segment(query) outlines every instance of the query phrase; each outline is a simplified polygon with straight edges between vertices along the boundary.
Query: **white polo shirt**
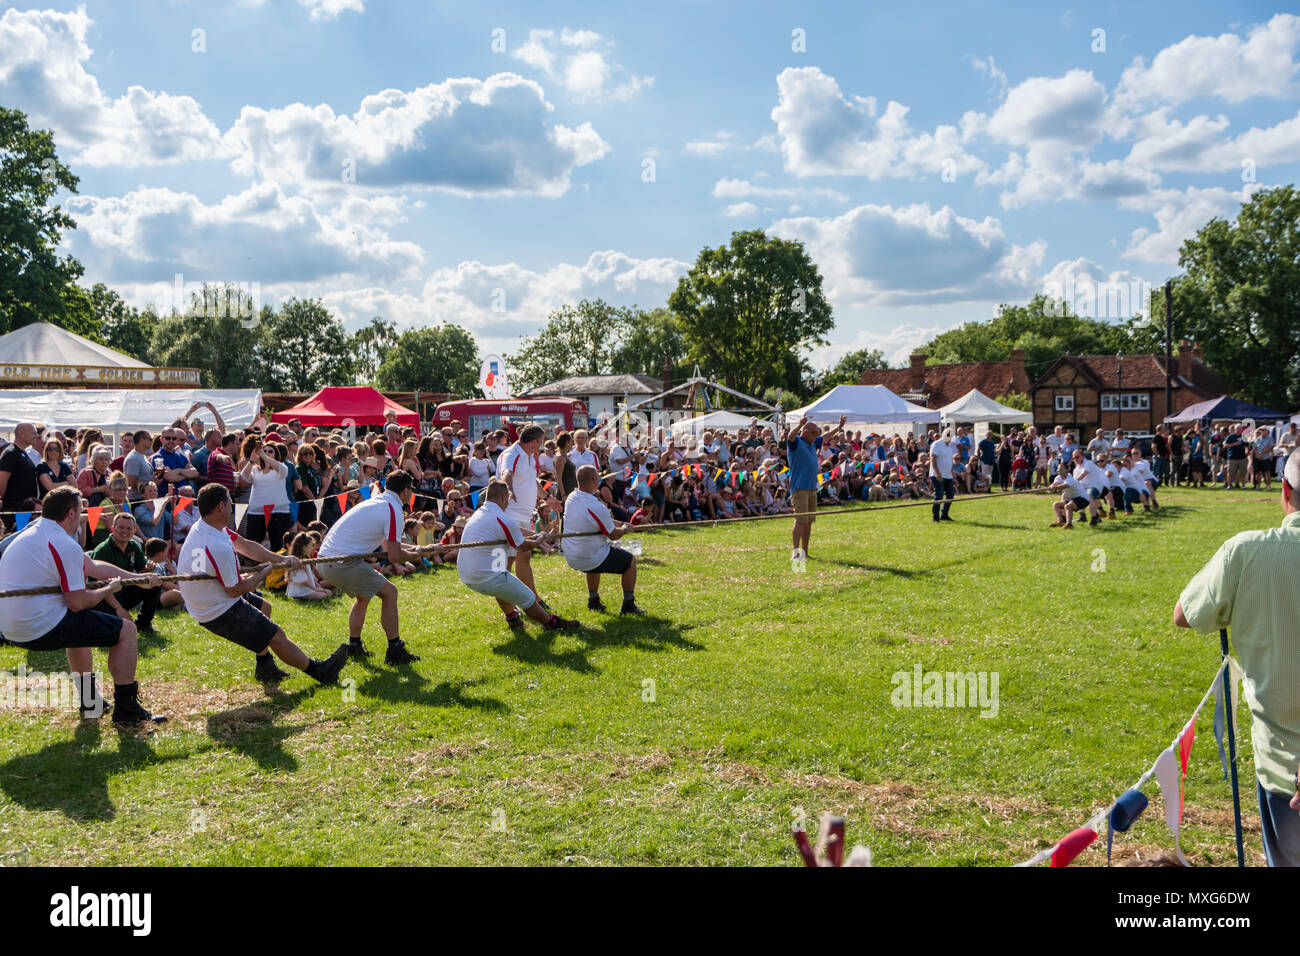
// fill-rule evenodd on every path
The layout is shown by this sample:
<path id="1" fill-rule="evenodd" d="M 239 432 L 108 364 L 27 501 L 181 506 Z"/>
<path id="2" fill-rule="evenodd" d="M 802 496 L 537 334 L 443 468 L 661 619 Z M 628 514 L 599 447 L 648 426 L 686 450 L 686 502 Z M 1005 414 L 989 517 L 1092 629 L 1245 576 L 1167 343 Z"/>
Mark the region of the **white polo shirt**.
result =
<path id="1" fill-rule="evenodd" d="M 1089 496 L 1087 491 L 1071 473 L 1064 476 L 1058 475 L 1054 483 L 1061 487 L 1068 493 L 1071 498 L 1081 498 L 1086 500 Z"/>
<path id="2" fill-rule="evenodd" d="M 1145 483 L 1139 476 L 1135 469 L 1131 468 L 1124 468 L 1120 471 L 1123 486 L 1127 489 L 1130 488 L 1145 493 L 1147 490 Z"/>
<path id="3" fill-rule="evenodd" d="M 53 586 L 59 586 L 61 593 L 0 599 L 0 631 L 8 640 L 18 643 L 33 641 L 45 635 L 57 625 L 70 610 L 60 595 L 85 589 L 84 555 L 77 542 L 57 522 L 36 518 L 9 544 L 0 560 L 0 590 Z"/>
<path id="4" fill-rule="evenodd" d="M 385 491 L 349 509 L 327 532 L 319 552 L 320 558 L 371 553 L 388 541 L 400 542 L 403 528 L 403 506 L 397 492 Z"/>
<path id="5" fill-rule="evenodd" d="M 223 588 L 236 585 L 240 580 L 238 557 L 232 544 L 239 536 L 228 528 L 216 528 L 201 519 L 191 529 L 185 539 L 177 565 L 178 574 L 206 574 L 215 576 L 215 580 L 179 582 L 186 609 L 197 622 L 206 623 L 214 620 L 242 599 L 229 596 Z"/>
<path id="6" fill-rule="evenodd" d="M 528 455 L 517 442 L 510 446 L 504 454 L 500 464 L 500 473 L 508 471 L 513 475 L 512 486 L 515 498 L 509 502 L 507 510 L 522 522 L 523 515 L 528 514 L 528 524 L 531 525 L 531 516 L 537 504 L 539 465 L 537 456 Z"/>
<path id="7" fill-rule="evenodd" d="M 491 584 L 496 576 L 506 571 L 506 560 L 526 536 L 518 522 L 492 501 L 485 501 L 466 522 L 461 537 L 461 544 L 500 543 L 504 548 L 483 547 L 458 549 L 456 563 L 460 581 L 470 586 Z"/>
<path id="8" fill-rule="evenodd" d="M 1050 449 L 1054 452 L 1060 452 L 1066 443 L 1066 439 L 1065 435 L 1058 435 L 1054 433 L 1049 435 L 1045 439 Z"/>
<path id="9" fill-rule="evenodd" d="M 566 498 L 562 529 L 566 533 L 597 532 L 601 534 L 587 537 L 564 539 L 563 553 L 566 563 L 573 569 L 584 572 L 593 570 L 604 561 L 610 549 L 607 537 L 614 528 L 616 524 L 606 505 L 596 496 L 580 490 L 575 490 Z"/>
<path id="10" fill-rule="evenodd" d="M 1156 479 L 1149 465 L 1144 458 L 1133 463 L 1132 469 L 1141 481 L 1155 483 Z"/>
<path id="11" fill-rule="evenodd" d="M 1107 479 L 1105 474 L 1095 462 L 1085 458 L 1081 463 L 1074 468 L 1073 475 L 1085 488 L 1094 489 L 1101 493 L 1107 485 Z"/>
<path id="12" fill-rule="evenodd" d="M 1118 467 L 1114 463 L 1108 462 L 1104 469 L 1108 487 L 1122 487 L 1122 481 Z"/>
<path id="13" fill-rule="evenodd" d="M 599 469 L 599 464 L 597 456 L 589 447 L 585 452 L 580 452 L 575 448 L 569 452 L 568 456 L 569 460 L 574 464 L 575 470 L 583 465 L 590 465 L 595 468 Z"/>
<path id="14" fill-rule="evenodd" d="M 959 447 L 954 443 L 939 439 L 931 444 L 930 449 L 931 460 L 930 471 L 931 476 L 948 479 L 953 478 L 953 463 Z"/>
<path id="15" fill-rule="evenodd" d="M 609 449 L 608 455 L 610 470 L 620 475 L 626 469 L 630 466 L 630 454 L 621 444 L 615 443 Z"/>

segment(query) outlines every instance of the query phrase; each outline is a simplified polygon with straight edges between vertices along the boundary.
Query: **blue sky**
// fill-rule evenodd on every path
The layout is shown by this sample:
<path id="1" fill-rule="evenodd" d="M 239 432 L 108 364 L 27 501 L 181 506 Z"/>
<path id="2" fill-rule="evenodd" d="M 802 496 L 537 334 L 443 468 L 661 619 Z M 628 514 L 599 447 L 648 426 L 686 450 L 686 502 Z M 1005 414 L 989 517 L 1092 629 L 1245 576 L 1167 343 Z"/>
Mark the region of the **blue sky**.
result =
<path id="1" fill-rule="evenodd" d="M 66 202 L 80 226 L 66 241 L 93 281 L 105 281 L 136 303 L 169 306 L 173 280 L 256 283 L 264 303 L 295 295 L 319 296 L 353 327 L 378 313 L 405 325 L 451 320 L 471 328 L 484 350 L 509 352 L 560 303 L 597 295 L 620 304 L 660 305 L 703 246 L 724 244 L 733 230 L 755 228 L 806 242 L 825 278 L 837 325 L 813 364 L 825 365 L 852 347 L 880 347 L 896 362 L 932 334 L 1044 291 L 1160 282 L 1175 273 L 1178 245 L 1213 215 L 1231 217 L 1255 188 L 1294 182 L 1300 155 L 1300 19 L 1276 4 L 1080 5 L 814 3 L 480 4 L 345 0 L 235 0 L 229 3 L 120 0 L 7 9 L 0 18 L 0 100 L 55 131 L 61 157 L 81 178 L 80 194 Z"/>

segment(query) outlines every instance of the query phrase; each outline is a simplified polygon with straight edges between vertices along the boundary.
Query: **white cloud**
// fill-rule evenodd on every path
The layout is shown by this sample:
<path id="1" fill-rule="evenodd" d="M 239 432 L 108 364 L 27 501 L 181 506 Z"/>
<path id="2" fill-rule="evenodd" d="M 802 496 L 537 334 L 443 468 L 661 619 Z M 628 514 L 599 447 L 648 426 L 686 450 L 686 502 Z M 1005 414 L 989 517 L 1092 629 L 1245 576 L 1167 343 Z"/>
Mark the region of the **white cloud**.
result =
<path id="1" fill-rule="evenodd" d="M 754 203 L 746 201 L 729 205 L 723 211 L 724 216 L 733 218 L 746 217 L 750 217 L 754 215 L 758 212 L 758 208 Z"/>
<path id="2" fill-rule="evenodd" d="M 684 150 L 687 154 L 716 157 L 731 149 L 745 148 L 738 143 L 735 134 L 725 130 L 719 130 L 712 140 L 690 141 L 684 145 Z"/>
<path id="3" fill-rule="evenodd" d="M 551 29 L 531 29 L 526 41 L 512 52 L 512 56 L 560 81 L 569 93 L 580 101 L 616 101 L 629 99 L 641 90 L 653 86 L 653 76 L 637 77 L 612 58 L 614 44 L 594 31 L 563 29 L 558 35 Z"/>
<path id="4" fill-rule="evenodd" d="M 601 159 L 610 148 L 588 122 L 574 128 L 548 123 L 551 107 L 537 83 L 507 72 L 481 80 L 470 78 L 450 79 L 408 92 L 390 89 L 365 97 L 354 115 L 337 114 L 326 104 L 310 107 L 299 102 L 273 111 L 246 105 L 225 139 L 238 154 L 231 167 L 237 173 L 285 183 L 340 184 L 349 165 L 359 186 L 387 188 L 409 186 L 437 187 L 463 194 L 532 193 L 553 197 L 566 193 L 573 169 Z"/>
<path id="5" fill-rule="evenodd" d="M 1144 116 L 1138 123 L 1143 135 L 1133 146 L 1128 157 L 1128 162 L 1166 171 L 1202 172 L 1220 172 L 1242 169 L 1244 163 L 1259 167 L 1300 160 L 1300 115 L 1266 128 L 1254 127 L 1231 139 L 1220 138 L 1220 134 L 1229 126 L 1228 117 L 1221 115 L 1215 118 L 1200 114 L 1185 123 L 1169 117 L 1167 107 Z"/>
<path id="6" fill-rule="evenodd" d="M 724 177 L 716 182 L 711 194 L 716 198 L 742 198 L 751 197 L 774 198 L 819 197 L 841 202 L 847 201 L 847 195 L 836 190 L 817 188 L 783 187 L 771 187 L 757 186 L 746 180 Z"/>
<path id="7" fill-rule="evenodd" d="M 990 217 L 978 221 L 959 216 L 948 205 L 933 211 L 927 202 L 901 207 L 862 205 L 835 217 L 806 217 L 777 220 L 767 231 L 776 236 L 803 241 L 827 281 L 827 293 L 837 307 L 848 306 L 1002 300 L 1031 290 L 1037 279 L 1046 245 L 1040 241 L 1024 246 L 1012 244 L 1005 236 L 1001 223 Z"/>
<path id="8" fill-rule="evenodd" d="M 778 102 L 770 114 L 775 122 L 786 169 L 800 177 L 818 175 L 855 175 L 874 179 L 908 177 L 941 173 L 949 169 L 957 175 L 981 170 L 983 162 L 961 149 L 961 136 L 956 126 L 940 125 L 932 134 L 913 131 L 906 120 L 907 108 L 891 100 L 879 117 L 875 98 L 856 96 L 845 98 L 835 80 L 816 67 L 787 68 L 777 76 Z"/>
<path id="9" fill-rule="evenodd" d="M 1295 60 L 1300 41 L 1300 17 L 1279 12 L 1268 23 L 1253 26 L 1244 40 L 1237 33 L 1226 33 L 1216 37 L 1189 36 L 1159 52 L 1148 67 L 1140 56 L 1124 72 L 1116 91 L 1116 101 L 1129 108 L 1151 102 L 1174 105 L 1199 97 L 1214 97 L 1236 104 L 1254 97 L 1291 98 L 1300 93 L 1300 65 Z"/>
<path id="10" fill-rule="evenodd" d="M 1234 192 L 1220 187 L 1155 190 L 1149 195 L 1121 201 L 1121 206 L 1150 213 L 1156 218 L 1157 229 L 1142 228 L 1132 231 L 1124 257 L 1150 262 L 1170 264 L 1177 263 L 1180 246 L 1213 218 L 1234 219 L 1242 204 L 1264 185 L 1256 183 L 1244 185 L 1241 190 Z"/>
<path id="11" fill-rule="evenodd" d="M 222 158 L 227 156 L 217 127 L 205 116 L 199 102 L 188 96 L 175 96 L 134 85 L 114 101 L 100 87 L 97 79 L 84 68 L 93 53 L 86 39 L 92 22 L 82 7 L 73 12 L 6 10 L 0 21 L 0 86 L 8 103 L 21 106 L 35 127 L 53 127 L 61 144 L 80 151 L 71 156 L 71 163 L 92 166 L 116 165 L 133 166 Z"/>
<path id="12" fill-rule="evenodd" d="M 359 13 L 364 12 L 364 0 L 299 0 L 300 5 L 309 9 L 313 20 L 337 18 L 342 12 L 350 10 Z"/>
<path id="13" fill-rule="evenodd" d="M 847 354 L 864 349 L 880 350 L 891 367 L 906 366 L 911 354 L 924 344 L 943 332 L 964 324 L 959 321 L 952 324 L 926 327 L 908 322 L 899 323 L 885 331 L 865 330 L 858 331 L 852 339 L 844 343 L 815 347 L 810 354 L 810 363 L 814 368 L 827 369 L 832 367 Z"/>
<path id="14" fill-rule="evenodd" d="M 1064 300 L 1074 313 L 1083 317 L 1115 321 L 1125 320 L 1137 314 L 1147 314 L 1152 283 L 1140 275 L 1129 270 L 1114 270 L 1108 272 L 1096 263 L 1083 256 L 1072 260 L 1061 260 L 1043 276 L 1038 291 L 1052 299 Z"/>
<path id="15" fill-rule="evenodd" d="M 1003 102 L 989 119 L 987 126 L 990 136 L 1016 146 L 1054 145 L 1071 149 L 1086 149 L 1098 143 L 1103 136 L 1106 111 L 1106 88 L 1088 71 L 1074 69 L 1059 77 L 1037 77 L 1026 80 L 1011 89 Z"/>
<path id="16" fill-rule="evenodd" d="M 370 201 L 357 194 L 335 210 L 323 210 L 304 197 L 288 196 L 273 184 L 259 184 L 209 205 L 190 193 L 163 188 L 139 188 L 119 197 L 72 196 L 65 205 L 79 227 L 65 236 L 68 249 L 86 265 L 87 274 L 126 289 L 171 282 L 174 273 L 184 273 L 187 282 L 355 281 L 359 277 L 388 280 L 415 279 L 425 254 L 415 243 L 390 240 L 383 226 L 402 221 L 405 202 L 399 197 L 380 197 Z"/>

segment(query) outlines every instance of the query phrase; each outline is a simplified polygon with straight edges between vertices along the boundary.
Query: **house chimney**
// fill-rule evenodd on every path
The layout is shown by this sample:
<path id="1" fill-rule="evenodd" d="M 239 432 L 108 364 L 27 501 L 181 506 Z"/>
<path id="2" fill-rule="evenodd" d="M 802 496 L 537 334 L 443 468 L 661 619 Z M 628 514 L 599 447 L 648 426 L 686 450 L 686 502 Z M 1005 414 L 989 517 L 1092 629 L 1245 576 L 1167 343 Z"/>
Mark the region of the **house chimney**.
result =
<path id="1" fill-rule="evenodd" d="M 1194 355 L 1194 350 L 1192 345 L 1187 339 L 1180 342 L 1178 349 L 1178 375 L 1185 380 L 1190 382 L 1192 379 L 1192 363 Z"/>
<path id="2" fill-rule="evenodd" d="M 1011 387 L 1008 391 L 1017 391 L 1020 382 L 1027 381 L 1027 375 L 1024 362 L 1025 356 L 1025 350 L 1022 348 L 1013 348 L 1010 352 L 1012 366 Z"/>
<path id="3" fill-rule="evenodd" d="M 911 354 L 910 359 L 910 385 L 911 391 L 919 393 L 923 390 L 925 379 L 925 367 L 926 353 L 916 352 Z"/>
<path id="4" fill-rule="evenodd" d="M 1192 356 L 1195 361 L 1199 362 L 1203 362 L 1202 350 L 1197 342 L 1193 341 L 1192 344 Z"/>

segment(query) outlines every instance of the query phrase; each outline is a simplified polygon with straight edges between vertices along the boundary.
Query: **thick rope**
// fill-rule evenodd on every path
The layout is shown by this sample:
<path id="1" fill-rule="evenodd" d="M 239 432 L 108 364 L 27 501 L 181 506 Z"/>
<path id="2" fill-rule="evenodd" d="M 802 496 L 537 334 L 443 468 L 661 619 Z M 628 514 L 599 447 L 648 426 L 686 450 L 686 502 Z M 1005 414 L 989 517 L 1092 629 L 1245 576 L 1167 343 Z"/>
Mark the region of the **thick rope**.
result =
<path id="1" fill-rule="evenodd" d="M 915 507 L 929 507 L 941 502 L 966 502 L 1006 497 L 1042 494 L 1046 489 L 968 495 L 958 498 L 937 500 L 930 498 L 877 506 L 855 507 L 832 511 L 820 511 L 813 513 L 815 517 L 822 518 Z M 677 530 L 771 520 L 790 519 L 800 516 L 792 512 L 780 514 L 711 519 L 696 521 L 649 524 L 635 526 L 631 531 L 637 533 L 668 530 Z M 476 543 L 436 544 L 409 550 L 420 555 L 444 554 L 453 550 L 487 547 L 501 547 L 505 542 L 493 541 Z M 375 551 L 362 554 L 298 559 L 304 567 L 325 563 L 372 559 L 375 555 Z M 58 586 L 47 586 L 12 590 L 0 592 L 0 598 L 63 593 Z M 204 574 L 156 576 L 161 583 L 189 582 L 216 579 L 214 575 Z M 548 543 L 569 538 L 605 535 L 603 531 L 541 534 Z M 120 579 L 124 587 L 147 580 L 145 576 L 124 576 Z M 86 584 L 90 590 L 109 587 L 105 582 L 93 581 Z"/>

